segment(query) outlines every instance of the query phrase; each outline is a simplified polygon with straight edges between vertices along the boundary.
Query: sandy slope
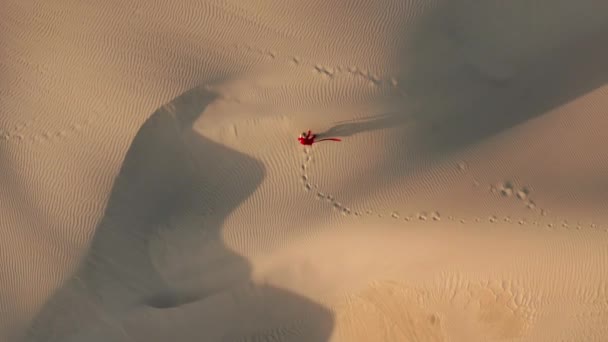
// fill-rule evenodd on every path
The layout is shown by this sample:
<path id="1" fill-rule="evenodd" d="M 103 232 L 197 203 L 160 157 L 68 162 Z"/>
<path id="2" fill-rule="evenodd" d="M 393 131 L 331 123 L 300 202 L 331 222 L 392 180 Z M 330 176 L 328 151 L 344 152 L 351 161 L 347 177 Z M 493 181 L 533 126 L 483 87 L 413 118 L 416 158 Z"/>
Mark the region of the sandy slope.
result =
<path id="1" fill-rule="evenodd" d="M 0 3 L 0 195 L 0 341 L 586 341 L 608 341 L 608 162 L 604 147 L 608 145 L 608 64 L 608 3 L 592 0 L 574 1 L 248 1 L 222 0 L 168 2 L 10 1 Z M 296 135 L 305 128 L 344 139 L 342 143 L 326 142 L 306 149 L 296 143 Z"/>

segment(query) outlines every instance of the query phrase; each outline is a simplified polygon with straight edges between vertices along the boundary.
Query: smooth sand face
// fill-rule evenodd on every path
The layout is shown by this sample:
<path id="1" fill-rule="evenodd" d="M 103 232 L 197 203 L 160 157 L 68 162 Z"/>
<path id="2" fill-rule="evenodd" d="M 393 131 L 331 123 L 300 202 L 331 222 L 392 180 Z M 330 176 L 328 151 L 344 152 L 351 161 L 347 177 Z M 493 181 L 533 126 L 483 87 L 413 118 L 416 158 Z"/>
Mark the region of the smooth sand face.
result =
<path id="1" fill-rule="evenodd" d="M 608 3 L 600 1 L 337 1 L 238 1 L 167 2 L 4 1 L 0 6 L 0 79 L 4 85 L 0 101 L 0 341 L 607 341 L 608 335 L 608 164 L 604 147 L 608 145 L 608 65 Z M 341 137 L 343 142 L 323 142 L 306 149 L 296 143 L 297 134 L 308 128 L 325 136 Z"/>

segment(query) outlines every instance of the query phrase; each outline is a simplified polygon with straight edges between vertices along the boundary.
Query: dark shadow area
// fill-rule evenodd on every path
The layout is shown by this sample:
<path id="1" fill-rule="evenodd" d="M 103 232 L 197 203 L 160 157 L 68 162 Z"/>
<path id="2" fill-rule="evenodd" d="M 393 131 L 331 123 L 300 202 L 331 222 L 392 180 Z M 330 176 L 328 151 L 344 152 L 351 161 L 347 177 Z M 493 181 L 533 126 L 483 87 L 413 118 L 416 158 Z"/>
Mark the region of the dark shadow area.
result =
<path id="1" fill-rule="evenodd" d="M 404 27 L 400 35 L 402 43 L 396 54 L 397 62 L 400 67 L 398 78 L 403 110 L 348 122 L 341 122 L 321 133 L 321 137 L 347 137 L 358 133 L 394 127 L 407 124 L 415 128 L 403 135 L 403 143 L 413 147 L 425 159 L 437 159 L 468 147 L 501 132 L 530 120 L 608 83 L 608 44 L 603 43 L 608 35 L 608 4 L 588 0 L 583 2 L 557 4 L 545 0 L 545 6 L 529 6 L 523 1 L 484 4 L 474 1 L 448 2 L 425 14 L 414 23 Z M 515 37 L 508 36 L 504 31 L 487 29 L 493 20 L 502 20 L 518 32 Z M 575 27 L 567 36 L 556 35 L 543 41 L 543 36 L 565 24 Z M 538 46 L 533 43 L 522 43 L 517 46 L 509 46 L 509 42 L 524 41 L 531 34 L 543 44 Z M 543 21 L 548 12 L 556 12 L 547 20 Z M 590 18 L 589 22 L 582 22 L 579 18 Z"/>
<path id="2" fill-rule="evenodd" d="M 245 286 L 252 286 L 265 293 L 263 301 L 273 301 L 275 310 L 281 311 L 281 306 L 291 313 L 288 318 L 293 324 L 305 322 L 307 329 L 300 332 L 298 339 L 309 341 L 326 341 L 332 331 L 333 317 L 328 310 L 300 296 L 275 288 L 250 284 L 250 266 L 248 262 L 225 247 L 220 236 L 223 221 L 241 203 L 254 192 L 265 176 L 264 166 L 255 159 L 225 147 L 201 136 L 192 129 L 192 124 L 216 96 L 198 87 L 181 95 L 155 112 L 143 125 L 133 140 L 114 184 L 105 212 L 96 229 L 87 256 L 73 276 L 48 302 L 31 325 L 24 341 L 66 341 L 97 331 L 104 335 L 109 321 L 118 322 L 135 310 L 178 310 L 182 307 Z M 251 310 L 252 321 L 263 319 L 265 313 Z M 238 312 L 240 319 L 246 321 L 248 311 L 246 306 Z M 193 324 L 189 329 L 196 330 L 201 324 Z M 264 306 L 254 301 L 249 306 Z"/>
<path id="3" fill-rule="evenodd" d="M 603 43 L 608 35 L 608 3 L 588 1 L 567 4 L 544 1 L 544 5 L 528 6 L 526 2 L 501 2 L 493 5 L 472 1 L 458 1 L 444 4 L 427 14 L 418 22 L 402 31 L 403 45 L 397 55 L 402 69 L 399 82 L 407 103 L 409 113 L 416 126 L 416 135 L 403 137 L 407 141 L 423 148 L 426 155 L 432 159 L 463 149 L 560 106 L 605 84 L 608 80 L 608 44 Z M 564 25 L 573 26 L 566 36 L 548 37 L 552 27 L 563 29 Z M 502 22 L 512 27 L 511 31 L 501 28 Z M 581 21 L 585 16 L 590 22 Z M 501 21 L 494 26 L 493 21 Z"/>

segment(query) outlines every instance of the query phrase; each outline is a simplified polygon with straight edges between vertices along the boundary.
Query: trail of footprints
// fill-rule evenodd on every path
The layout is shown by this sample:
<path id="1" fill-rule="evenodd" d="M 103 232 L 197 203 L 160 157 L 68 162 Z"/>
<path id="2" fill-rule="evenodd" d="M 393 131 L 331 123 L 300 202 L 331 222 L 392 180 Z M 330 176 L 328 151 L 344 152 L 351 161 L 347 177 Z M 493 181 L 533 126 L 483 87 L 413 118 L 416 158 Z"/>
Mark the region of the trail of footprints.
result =
<path id="1" fill-rule="evenodd" d="M 27 143 L 25 142 L 36 143 L 40 143 L 49 142 L 66 138 L 71 135 L 76 134 L 82 130 L 92 122 L 91 118 L 87 118 L 83 122 L 77 123 L 73 123 L 61 130 L 25 134 L 24 130 L 32 125 L 35 120 L 31 120 L 18 125 L 13 130 L 0 130 L 0 142 Z"/>
<path id="2" fill-rule="evenodd" d="M 513 182 L 508 181 L 495 185 L 489 186 L 489 193 L 495 195 L 520 201 L 523 205 L 537 216 L 539 220 L 530 220 L 526 218 L 513 218 L 509 216 L 500 217 L 496 215 L 491 215 L 485 218 L 480 217 L 466 218 L 460 218 L 448 215 L 447 220 L 464 224 L 468 222 L 480 222 L 516 224 L 520 226 L 532 225 L 535 226 L 543 226 L 548 229 L 552 230 L 563 229 L 573 229 L 580 230 L 584 227 L 595 229 L 602 229 L 608 234 L 608 225 L 600 225 L 596 223 L 589 223 L 585 224 L 579 222 L 573 223 L 563 220 L 556 222 L 553 220 L 546 220 L 542 221 L 548 214 L 547 210 L 538 207 L 534 200 L 531 197 L 531 190 L 528 186 L 515 187 Z M 381 218 L 385 217 L 396 220 L 401 220 L 405 222 L 415 221 L 422 221 L 436 222 L 442 220 L 442 216 L 439 211 L 420 211 L 413 215 L 407 215 L 403 216 L 397 211 L 393 211 L 387 214 L 370 209 L 362 210 L 355 210 L 340 202 L 332 195 L 324 192 L 320 190 L 318 185 L 311 182 L 308 172 L 312 159 L 311 148 L 304 148 L 304 158 L 301 168 L 301 181 L 306 192 L 314 192 L 317 199 L 325 201 L 332 206 L 333 209 L 339 211 L 342 215 L 347 216 L 353 215 L 357 217 L 374 216 Z M 465 165 L 459 162 L 458 166 L 461 171 L 465 170 Z"/>
<path id="3" fill-rule="evenodd" d="M 266 50 L 245 44 L 235 44 L 232 48 L 243 50 L 263 56 L 273 60 L 281 59 L 288 62 L 292 65 L 298 67 L 307 67 L 319 75 L 328 79 L 333 79 L 339 75 L 348 75 L 357 78 L 367 82 L 371 85 L 378 86 L 387 86 L 397 88 L 398 86 L 398 80 L 394 77 L 383 78 L 375 74 L 369 70 L 354 66 L 336 65 L 338 66 L 327 66 L 311 61 L 309 61 L 297 56 L 285 56 L 278 53 L 274 50 Z"/>
<path id="4" fill-rule="evenodd" d="M 299 67 L 303 66 L 309 68 L 314 72 L 325 78 L 332 79 L 339 74 L 352 76 L 363 80 L 374 86 L 388 85 L 393 87 L 397 87 L 397 81 L 395 77 L 382 78 L 367 69 L 354 66 L 337 65 L 333 66 L 322 65 L 314 61 L 305 59 L 298 56 L 283 54 L 273 49 L 263 48 L 248 44 L 236 43 L 229 46 L 221 44 L 211 44 L 216 45 L 222 50 L 231 49 L 242 50 L 259 55 L 274 61 L 281 60 L 289 62 L 292 65 Z M 251 24 L 258 26 L 264 30 L 276 34 L 290 40 L 298 35 L 294 32 L 290 32 L 285 30 L 281 30 L 261 24 L 255 20 L 252 20 L 247 13 L 238 7 L 213 4 L 211 6 L 215 7 L 226 14 L 246 21 Z"/>

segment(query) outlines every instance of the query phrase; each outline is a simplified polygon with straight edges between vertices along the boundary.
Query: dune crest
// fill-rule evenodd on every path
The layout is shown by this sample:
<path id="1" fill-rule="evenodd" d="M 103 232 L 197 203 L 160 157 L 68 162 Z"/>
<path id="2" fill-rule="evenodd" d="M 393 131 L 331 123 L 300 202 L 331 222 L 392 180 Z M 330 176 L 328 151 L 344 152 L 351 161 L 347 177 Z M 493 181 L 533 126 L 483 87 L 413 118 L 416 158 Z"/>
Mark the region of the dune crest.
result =
<path id="1" fill-rule="evenodd" d="M 5 0 L 0 7 L 0 183 L 0 341 L 369 341 L 607 341 L 608 337 L 608 164 L 605 156 L 608 98 L 608 2 L 595 0 L 489 1 L 254 1 L 219 0 L 159 2 Z M 343 141 L 301 146 L 295 138 L 308 128 L 321 137 L 339 137 Z"/>

